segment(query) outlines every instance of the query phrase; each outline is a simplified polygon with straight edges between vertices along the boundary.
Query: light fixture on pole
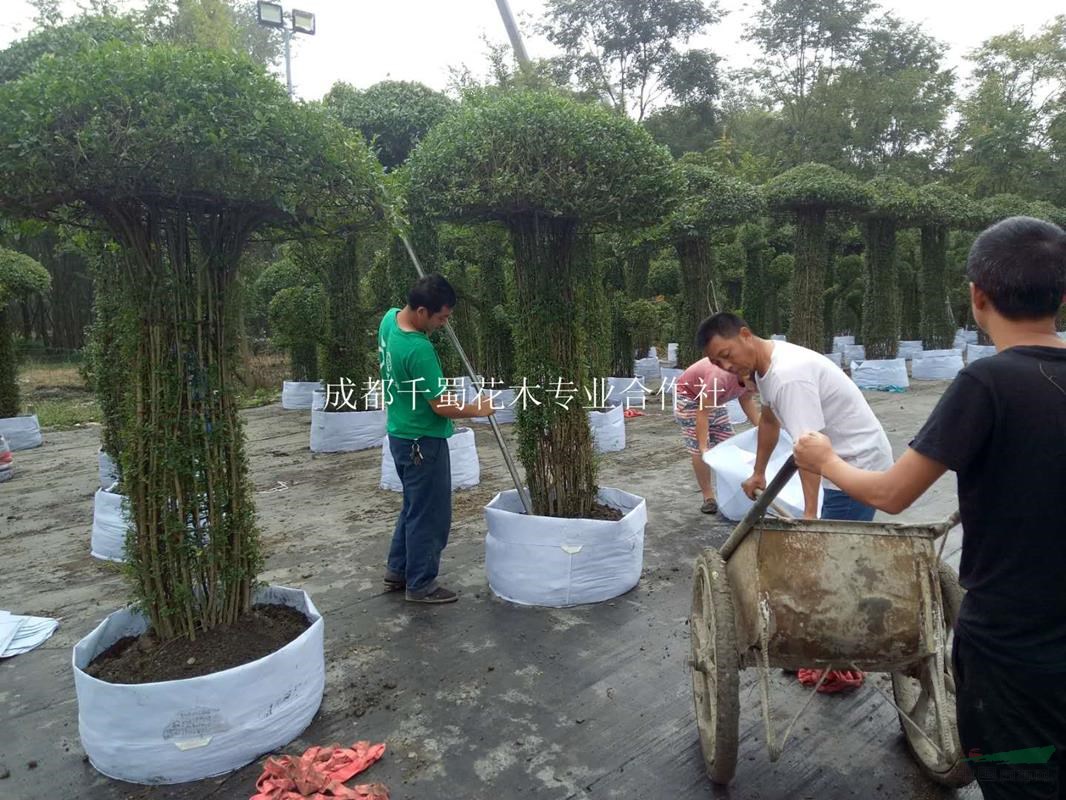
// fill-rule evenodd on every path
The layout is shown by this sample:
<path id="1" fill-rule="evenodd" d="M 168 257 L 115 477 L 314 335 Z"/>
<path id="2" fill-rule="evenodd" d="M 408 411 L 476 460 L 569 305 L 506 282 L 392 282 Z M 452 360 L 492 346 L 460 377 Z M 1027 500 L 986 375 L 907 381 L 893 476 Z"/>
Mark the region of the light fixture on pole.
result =
<path id="1" fill-rule="evenodd" d="M 284 45 L 286 72 L 286 83 L 290 100 L 293 95 L 293 90 L 291 74 L 291 38 L 294 33 L 301 33 L 311 35 L 315 35 L 315 15 L 311 12 L 295 10 L 290 12 L 291 30 L 286 24 L 286 16 L 282 4 L 266 0 L 257 0 L 257 20 L 259 24 L 269 27 L 282 29 Z"/>

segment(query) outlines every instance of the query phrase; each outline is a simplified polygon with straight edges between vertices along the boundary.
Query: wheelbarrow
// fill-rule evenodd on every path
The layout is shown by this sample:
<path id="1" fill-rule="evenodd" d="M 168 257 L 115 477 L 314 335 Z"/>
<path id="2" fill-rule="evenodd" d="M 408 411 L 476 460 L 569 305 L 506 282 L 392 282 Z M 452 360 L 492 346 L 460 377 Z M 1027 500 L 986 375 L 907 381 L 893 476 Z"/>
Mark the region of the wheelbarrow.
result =
<path id="1" fill-rule="evenodd" d="M 735 775 L 739 731 L 739 671 L 744 668 L 757 668 L 769 760 L 778 760 L 794 726 L 822 684 L 817 684 L 778 741 L 771 718 L 770 669 L 816 668 L 823 670 L 850 669 L 891 674 L 892 697 L 871 682 L 867 683 L 895 708 L 908 747 L 925 774 L 938 783 L 958 788 L 973 780 L 958 739 L 955 715 L 955 688 L 948 655 L 952 628 L 963 597 L 956 573 L 941 563 L 933 541 L 958 524 L 958 511 L 940 525 L 765 518 L 766 510 L 797 469 L 791 456 L 720 549 L 707 548 L 696 558 L 690 624 L 692 681 L 697 724 L 707 774 L 714 783 L 728 784 Z"/>

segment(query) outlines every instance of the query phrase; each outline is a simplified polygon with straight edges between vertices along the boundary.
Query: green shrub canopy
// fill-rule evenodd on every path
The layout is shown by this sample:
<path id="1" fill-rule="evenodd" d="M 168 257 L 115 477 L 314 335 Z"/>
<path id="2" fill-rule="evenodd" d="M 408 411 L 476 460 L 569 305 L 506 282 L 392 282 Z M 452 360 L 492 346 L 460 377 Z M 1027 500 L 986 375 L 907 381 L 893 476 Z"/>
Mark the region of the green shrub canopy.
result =
<path id="1" fill-rule="evenodd" d="M 412 203 L 448 220 L 507 220 L 530 215 L 544 215 L 590 225 L 635 228 L 661 222 L 679 188 L 670 154 L 636 124 L 599 106 L 586 105 L 557 93 L 517 91 L 501 95 L 485 94 L 466 99 L 457 112 L 432 130 L 411 156 Z"/>
<path id="2" fill-rule="evenodd" d="M 881 176 L 868 181 L 865 186 L 869 201 L 864 213 L 867 218 L 893 221 L 904 227 L 917 220 L 920 208 L 916 191 L 904 181 L 895 177 Z"/>
<path id="3" fill-rule="evenodd" d="M 1046 201 L 1035 201 L 1029 205 L 1028 215 L 1057 225 L 1062 228 L 1066 229 L 1066 210 Z"/>
<path id="4" fill-rule="evenodd" d="M 51 283 L 51 276 L 45 267 L 31 257 L 22 253 L 4 248 L 0 248 L 0 310 L 13 299 L 37 293 L 44 293 L 49 290 Z"/>
<path id="5" fill-rule="evenodd" d="M 999 194 L 980 200 L 981 222 L 980 227 L 990 226 L 1004 219 L 1014 216 L 1029 216 L 1033 207 L 1031 202 L 1015 194 Z"/>
<path id="6" fill-rule="evenodd" d="M 765 203 L 757 188 L 741 180 L 724 175 L 709 167 L 683 161 L 678 164 L 684 187 L 681 201 L 668 222 L 671 238 L 680 238 L 709 235 L 709 228 L 718 225 L 729 225 L 753 219 L 765 211 Z"/>
<path id="7" fill-rule="evenodd" d="M 860 182 L 828 165 L 811 163 L 795 167 L 769 180 L 764 186 L 764 195 L 769 206 L 776 210 L 794 211 L 809 210 L 840 210 L 863 209 L 869 204 L 868 192 Z"/>
<path id="8" fill-rule="evenodd" d="M 944 227 L 954 229 L 967 230 L 980 227 L 982 219 L 981 209 L 973 200 L 966 195 L 940 183 L 933 183 L 919 187 L 916 191 L 919 222 L 922 226 Z"/>

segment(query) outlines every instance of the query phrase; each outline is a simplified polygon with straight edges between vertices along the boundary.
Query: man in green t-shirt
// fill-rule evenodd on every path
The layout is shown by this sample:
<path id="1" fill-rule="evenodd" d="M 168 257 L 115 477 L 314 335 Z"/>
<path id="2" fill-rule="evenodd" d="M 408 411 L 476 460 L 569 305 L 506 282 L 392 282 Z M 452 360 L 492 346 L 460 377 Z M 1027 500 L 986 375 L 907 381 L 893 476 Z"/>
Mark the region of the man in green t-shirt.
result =
<path id="1" fill-rule="evenodd" d="M 438 604 L 457 601 L 457 594 L 437 584 L 441 553 L 447 544 L 451 519 L 451 477 L 448 438 L 453 434 L 453 420 L 493 414 L 491 400 L 479 396 L 473 404 L 464 404 L 463 399 L 448 391 L 437 354 L 427 335 L 444 326 L 458 300 L 453 288 L 442 276 L 434 274 L 421 278 L 408 292 L 406 307 L 389 309 L 379 325 L 378 340 L 380 372 L 387 411 L 388 444 L 403 488 L 403 504 L 391 541 L 384 581 L 389 590 L 405 590 L 407 601 Z"/>

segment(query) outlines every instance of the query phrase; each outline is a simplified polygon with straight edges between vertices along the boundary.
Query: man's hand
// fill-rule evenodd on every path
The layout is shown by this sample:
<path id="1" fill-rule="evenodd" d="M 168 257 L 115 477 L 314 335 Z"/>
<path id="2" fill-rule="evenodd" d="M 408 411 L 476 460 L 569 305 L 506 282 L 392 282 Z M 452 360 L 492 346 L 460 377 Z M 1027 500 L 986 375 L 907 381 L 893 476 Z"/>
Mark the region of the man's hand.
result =
<path id="1" fill-rule="evenodd" d="M 830 440 L 825 434 L 817 432 L 809 432 L 801 436 L 794 446 L 794 455 L 797 466 L 801 469 L 819 474 L 823 473 L 825 467 L 835 456 Z"/>
<path id="2" fill-rule="evenodd" d="M 767 484 L 766 477 L 764 473 L 755 472 L 746 480 L 742 484 L 742 489 L 749 499 L 756 500 L 755 493 L 758 490 L 765 490 Z"/>

